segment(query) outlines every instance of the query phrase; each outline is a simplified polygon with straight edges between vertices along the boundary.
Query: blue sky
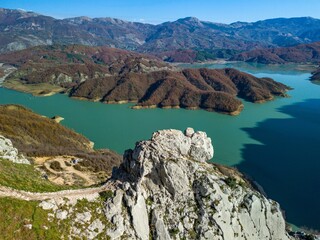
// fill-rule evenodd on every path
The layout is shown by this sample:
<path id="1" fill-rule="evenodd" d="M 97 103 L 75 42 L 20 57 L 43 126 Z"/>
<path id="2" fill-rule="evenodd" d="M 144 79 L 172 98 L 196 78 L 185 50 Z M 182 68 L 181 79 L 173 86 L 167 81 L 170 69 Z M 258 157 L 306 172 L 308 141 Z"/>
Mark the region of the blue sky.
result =
<path id="1" fill-rule="evenodd" d="M 5 8 L 29 10 L 58 18 L 63 18 L 79 16 L 100 17 L 113 17 L 131 21 L 138 21 L 151 23 L 155 24 L 167 21 L 173 21 L 179 18 L 190 16 L 196 17 L 202 20 L 206 20 L 216 22 L 229 23 L 237 21 L 248 21 L 250 22 L 269 18 L 284 17 L 291 17 L 308 16 L 320 18 L 320 0 L 159 0 L 157 1 L 151 0 L 58 0 L 0 0 L 0 7 Z"/>

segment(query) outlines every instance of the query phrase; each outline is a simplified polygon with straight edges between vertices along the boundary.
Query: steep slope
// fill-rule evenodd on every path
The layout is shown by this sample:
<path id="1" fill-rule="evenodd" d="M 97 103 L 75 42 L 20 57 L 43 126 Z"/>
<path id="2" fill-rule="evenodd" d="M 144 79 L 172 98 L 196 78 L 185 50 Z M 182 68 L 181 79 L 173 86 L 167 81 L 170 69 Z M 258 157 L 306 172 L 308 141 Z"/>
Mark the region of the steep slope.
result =
<path id="1" fill-rule="evenodd" d="M 102 187 L 53 192 L 32 193 L 0 186 L 0 202 L 5 207 L 0 209 L 2 235 L 4 238 L 28 236 L 28 239 L 45 238 L 124 239 L 138 239 L 142 240 L 155 239 L 225 239 L 254 240 L 259 239 L 286 240 L 290 239 L 285 229 L 285 222 L 278 203 L 266 198 L 252 187 L 242 174 L 233 169 L 214 164 L 207 163 L 213 156 L 214 151 L 211 141 L 204 132 L 195 132 L 189 127 L 184 133 L 177 130 L 162 130 L 154 133 L 150 140 L 138 142 L 133 150 L 126 150 L 121 166 L 113 171 L 112 177 Z M 23 218 L 23 224 L 6 224 L 19 222 Z M 10 196 L 17 199 L 3 198 L 1 196 Z"/>
<path id="2" fill-rule="evenodd" d="M 110 103 L 116 102 L 120 103 L 129 101 L 138 103 L 136 107 L 170 107 L 199 108 L 232 114 L 238 114 L 242 108 L 242 102 L 235 97 L 240 97 L 252 102 L 261 102 L 270 100 L 275 96 L 284 96 L 289 87 L 268 78 L 257 78 L 251 75 L 232 69 L 219 70 L 199 69 L 191 69 L 179 70 L 154 57 L 122 50 L 104 47 L 92 47 L 76 45 L 64 46 L 44 46 L 0 55 L 0 62 L 16 66 L 18 69 L 7 77 L 3 85 L 9 88 L 30 92 L 37 95 L 43 95 L 63 91 L 68 91 L 70 96 L 85 99 Z"/>
<path id="3" fill-rule="evenodd" d="M 285 230 L 285 222 L 277 202 L 268 199 L 250 187 L 249 183 L 236 171 L 231 172 L 231 177 L 224 175 L 217 167 L 205 162 L 213 157 L 213 149 L 210 138 L 203 132 L 195 132 L 191 129 L 187 129 L 185 134 L 177 130 L 166 130 L 155 132 L 150 140 L 138 142 L 133 150 L 127 150 L 124 156 L 124 160 L 118 172 L 112 177 L 119 182 L 115 195 L 107 200 L 105 211 L 106 216 L 113 226 L 105 232 L 112 239 L 124 237 L 132 239 L 180 239 L 269 239 L 285 240 L 289 238 Z"/>
<path id="4" fill-rule="evenodd" d="M 320 42 L 316 42 L 309 44 L 303 44 L 292 47 L 275 48 L 267 49 L 259 49 L 247 52 L 241 53 L 231 58 L 230 60 L 252 62 L 267 64 L 274 64 L 297 63 L 320 63 Z"/>
<path id="5" fill-rule="evenodd" d="M 97 18 L 93 19 L 86 17 L 79 17 L 61 20 L 31 12 L 27 12 L 19 10 L 13 10 L 0 8 L 0 52 L 4 52 L 24 49 L 32 46 L 58 44 L 81 44 L 93 46 L 102 46 L 100 45 L 113 46 L 128 49 L 133 49 L 143 43 L 152 25 L 123 21 L 118 19 L 106 18 Z"/>
<path id="6" fill-rule="evenodd" d="M 311 81 L 315 83 L 319 83 L 320 81 L 320 69 L 317 70 L 313 72 L 311 77 Z"/>
<path id="7" fill-rule="evenodd" d="M 220 49 L 251 50 L 257 48 L 272 46 L 290 46 L 302 43 L 308 43 L 320 40 L 319 29 L 320 20 L 306 17 L 285 19 L 284 18 L 272 19 L 250 23 L 238 22 L 230 24 L 224 24 L 202 21 L 193 17 L 189 17 L 170 22 L 154 25 L 131 22 L 110 18 L 97 18 L 79 17 L 60 20 L 34 13 L 0 8 L 0 53 L 27 48 L 32 46 L 58 44 L 80 44 L 92 46 L 108 46 L 115 47 L 142 52 L 157 53 L 183 49 L 206 51 L 214 49 Z"/>
<path id="8" fill-rule="evenodd" d="M 65 155 L 78 157 L 85 160 L 80 164 L 85 167 L 90 168 L 97 172 L 102 170 L 110 173 L 113 166 L 117 166 L 119 163 L 120 157 L 115 153 L 109 150 L 100 150 L 100 151 L 92 149 L 92 143 L 85 137 L 71 130 L 66 128 L 52 120 L 34 113 L 31 111 L 21 106 L 13 105 L 0 105 L 0 135 L 10 139 L 15 147 L 26 156 L 31 157 L 36 157 L 61 156 Z"/>
<path id="9" fill-rule="evenodd" d="M 213 70 L 209 69 L 186 69 L 178 72 L 168 71 L 159 71 L 141 75 L 142 74 L 132 73 L 119 77 L 109 77 L 102 79 L 95 79 L 86 81 L 73 88 L 70 95 L 76 97 L 94 99 L 109 103 L 125 101 L 131 101 L 138 102 L 135 108 L 146 107 L 180 107 L 192 109 L 199 108 L 232 114 L 236 114 L 240 112 L 242 108 L 242 102 L 234 97 L 238 96 L 252 102 L 260 102 L 272 99 L 275 96 L 285 96 L 285 92 L 290 88 L 269 78 L 257 78 L 251 75 L 232 69 Z"/>
<path id="10" fill-rule="evenodd" d="M 0 135 L 0 159 L 8 160 L 14 163 L 25 164 L 30 164 L 30 163 L 23 155 L 19 154 L 18 150 L 15 147 L 14 148 L 11 140 L 4 137 L 5 136 Z"/>

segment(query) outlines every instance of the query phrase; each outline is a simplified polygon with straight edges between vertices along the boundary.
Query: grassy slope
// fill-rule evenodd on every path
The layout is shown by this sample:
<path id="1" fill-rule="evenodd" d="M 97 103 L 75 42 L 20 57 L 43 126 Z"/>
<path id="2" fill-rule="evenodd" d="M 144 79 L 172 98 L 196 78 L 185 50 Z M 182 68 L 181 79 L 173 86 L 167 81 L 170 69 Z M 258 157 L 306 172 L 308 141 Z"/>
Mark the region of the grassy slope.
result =
<path id="1" fill-rule="evenodd" d="M 87 152 L 91 150 L 89 147 L 90 143 L 88 139 L 66 128 L 50 119 L 41 116 L 21 106 L 15 105 L 0 105 L 0 133 L 11 140 L 16 148 L 23 153 L 32 156 L 42 155 L 69 154 L 72 152 Z"/>
<path id="2" fill-rule="evenodd" d="M 103 201 L 102 200 L 95 202 L 89 202 L 85 200 L 78 201 L 74 208 L 73 212 L 69 218 L 64 220 L 59 221 L 55 218 L 49 219 L 48 215 L 51 211 L 44 210 L 38 206 L 38 202 L 32 201 L 25 201 L 8 198 L 0 198 L 0 234 L 1 232 L 0 239 L 7 240 L 13 239 L 18 240 L 26 239 L 30 240 L 37 239 L 67 239 L 72 225 L 72 219 L 75 217 L 76 213 L 80 213 L 88 210 L 92 215 L 92 219 L 100 219 L 106 226 L 109 224 L 105 219 L 103 212 L 97 211 L 102 208 Z M 96 239 L 102 239 L 107 236 L 102 233 Z M 33 225 L 31 230 L 23 226 L 29 224 Z"/>
<path id="3" fill-rule="evenodd" d="M 50 192 L 68 189 L 73 188 L 69 186 L 62 186 L 56 185 L 45 179 L 41 177 L 40 171 L 35 170 L 33 165 L 17 164 L 11 162 L 7 160 L 0 159 L 0 185 L 3 186 L 10 187 L 15 189 L 28 191 L 33 192 Z"/>

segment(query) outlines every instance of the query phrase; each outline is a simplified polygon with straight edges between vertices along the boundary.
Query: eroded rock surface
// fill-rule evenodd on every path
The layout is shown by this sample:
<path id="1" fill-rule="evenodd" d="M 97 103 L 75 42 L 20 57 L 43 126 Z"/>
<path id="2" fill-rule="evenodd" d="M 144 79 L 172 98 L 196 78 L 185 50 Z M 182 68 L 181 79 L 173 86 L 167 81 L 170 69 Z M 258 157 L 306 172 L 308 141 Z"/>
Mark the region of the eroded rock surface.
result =
<path id="1" fill-rule="evenodd" d="M 15 163 L 27 164 L 31 164 L 30 163 L 23 155 L 18 153 L 18 151 L 13 145 L 10 139 L 5 138 L 4 136 L 0 135 L 0 158 L 8 160 Z"/>
<path id="2" fill-rule="evenodd" d="M 156 239 L 160 240 L 179 239 L 210 239 L 227 240 L 231 239 L 256 240 L 289 240 L 285 227 L 285 222 L 278 203 L 268 199 L 252 188 L 250 184 L 235 170 L 227 170 L 220 166 L 207 163 L 213 157 L 214 151 L 210 138 L 203 132 L 196 132 L 189 127 L 184 133 L 178 130 L 164 130 L 155 132 L 150 140 L 138 142 L 133 150 L 126 150 L 122 165 L 113 171 L 112 178 L 103 186 L 98 188 L 63 191 L 55 193 L 30 193 L 25 200 L 41 200 L 39 207 L 48 212 L 48 221 L 56 220 L 58 225 L 68 224 L 68 235 L 70 239 L 77 237 L 88 239 L 138 239 L 143 240 Z M 13 161 L 19 158 L 18 151 L 12 145 L 10 140 L 0 136 L 0 157 Z M 106 194 L 99 195 L 103 190 Z"/>
<path id="3" fill-rule="evenodd" d="M 190 128 L 183 133 L 177 130 L 166 130 L 155 132 L 150 140 L 138 142 L 133 150 L 126 151 L 122 165 L 113 175 L 113 180 L 118 182 L 118 189 L 113 196 L 107 200 L 105 207 L 106 218 L 111 224 L 106 233 L 112 239 L 118 239 L 122 237 L 130 239 L 181 239 L 260 239 L 285 240 L 289 238 L 285 230 L 285 222 L 278 203 L 268 199 L 258 192 L 252 189 L 248 183 L 240 178 L 230 178 L 223 174 L 213 165 L 205 162 L 212 158 L 214 153 L 210 138 L 203 132 L 195 132 Z"/>

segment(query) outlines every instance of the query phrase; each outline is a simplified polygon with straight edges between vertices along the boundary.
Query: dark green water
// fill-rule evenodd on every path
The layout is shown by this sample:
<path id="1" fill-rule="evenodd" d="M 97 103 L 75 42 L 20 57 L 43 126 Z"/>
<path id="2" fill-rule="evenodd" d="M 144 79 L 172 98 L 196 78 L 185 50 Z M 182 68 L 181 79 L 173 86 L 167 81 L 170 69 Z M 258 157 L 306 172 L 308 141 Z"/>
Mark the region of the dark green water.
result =
<path id="1" fill-rule="evenodd" d="M 244 103 L 245 107 L 242 113 L 235 117 L 199 110 L 167 109 L 152 109 L 134 110 L 130 109 L 130 104 L 118 105 L 110 105 L 74 100 L 64 95 L 57 95 L 49 97 L 34 97 L 30 95 L 0 88 L 0 104 L 9 103 L 21 104 L 32 109 L 36 112 L 48 116 L 59 115 L 65 118 L 62 124 L 79 132 L 95 142 L 95 148 L 109 148 L 121 153 L 126 149 L 134 147 L 136 141 L 150 138 L 152 132 L 161 129 L 173 128 L 183 130 L 188 127 L 204 131 L 212 138 L 215 150 L 213 161 L 236 167 L 248 174 L 262 185 L 269 197 L 279 201 L 286 214 L 288 221 L 299 226 L 306 226 L 320 229 L 320 200 L 320 145 L 320 86 L 315 85 L 308 81 L 310 74 L 305 72 L 296 70 L 293 66 L 288 67 L 282 66 L 278 68 L 259 65 L 230 64 L 226 65 L 206 65 L 206 67 L 235 67 L 253 74 L 259 77 L 270 77 L 294 88 L 289 94 L 291 98 L 278 98 L 274 101 L 261 104 Z"/>

